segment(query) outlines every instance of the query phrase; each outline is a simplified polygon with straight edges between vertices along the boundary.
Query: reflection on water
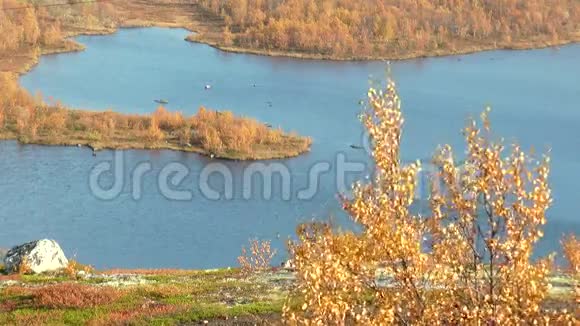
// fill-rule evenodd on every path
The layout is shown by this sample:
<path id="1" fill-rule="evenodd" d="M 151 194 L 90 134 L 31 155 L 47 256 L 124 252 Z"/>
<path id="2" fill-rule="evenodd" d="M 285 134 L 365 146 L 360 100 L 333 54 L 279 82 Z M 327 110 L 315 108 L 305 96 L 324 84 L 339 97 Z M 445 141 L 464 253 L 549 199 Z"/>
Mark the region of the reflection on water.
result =
<path id="1" fill-rule="evenodd" d="M 201 268 L 234 265 L 241 246 L 251 237 L 272 239 L 279 250 L 284 252 L 284 241 L 292 234 L 297 223 L 317 217 L 337 216 L 340 224 L 344 217 L 336 200 L 336 181 L 331 171 L 321 177 L 318 191 L 314 199 L 283 201 L 275 190 L 272 201 L 261 198 L 212 201 L 204 198 L 195 184 L 198 174 L 211 160 L 193 154 L 165 151 L 126 151 L 125 170 L 145 161 L 151 162 L 153 170 L 144 177 L 142 199 L 134 201 L 128 180 L 119 196 L 110 201 L 100 201 L 90 194 L 89 170 L 101 161 L 113 159 L 113 152 L 100 152 L 95 159 L 87 149 L 19 145 L 14 142 L 0 142 L 0 189 L 4 203 L 0 208 L 0 248 L 43 236 L 57 239 L 69 254 L 76 254 L 80 260 L 101 267 L 164 267 Z M 359 100 L 365 96 L 369 77 L 381 78 L 385 73 L 385 62 L 335 62 L 267 57 L 224 53 L 207 46 L 182 41 L 186 34 L 184 30 L 151 28 L 123 30 L 111 36 L 77 38 L 88 47 L 84 52 L 43 57 L 35 69 L 20 79 L 23 86 L 76 107 L 95 109 L 111 108 L 124 112 L 149 112 L 155 109 L 154 98 L 168 99 L 170 108 L 193 114 L 200 105 L 221 109 L 228 109 L 314 138 L 312 152 L 298 158 L 278 161 L 288 166 L 297 189 L 306 184 L 310 167 L 319 162 L 329 162 L 334 169 L 337 153 L 344 153 L 348 160 L 368 163 L 364 152 L 349 147 L 362 142 L 362 130 L 356 116 L 360 111 Z M 571 45 L 556 51 L 549 49 L 516 52 L 496 51 L 464 56 L 393 62 L 391 71 L 399 83 L 406 121 L 403 144 L 403 159 L 408 162 L 429 157 L 439 144 L 450 143 L 461 156 L 464 147 L 460 132 L 468 115 L 477 116 L 488 103 L 493 106 L 491 117 L 495 130 L 509 141 L 519 140 L 524 148 L 550 149 L 553 159 L 552 183 L 555 201 L 549 213 L 550 222 L 538 252 L 542 254 L 557 249 L 561 232 L 580 232 L 580 225 L 575 208 L 579 195 L 576 185 L 580 178 L 580 135 L 576 127 L 580 120 L 579 45 Z M 193 200 L 184 202 L 168 200 L 158 190 L 156 174 L 169 162 L 181 162 L 192 172 L 180 186 L 193 190 Z M 223 162 L 233 170 L 234 180 L 239 180 L 247 162 Z M 365 177 L 369 172 L 349 174 L 348 182 Z M 212 184 L 219 189 L 222 181 L 214 177 Z M 212 84 L 211 90 L 203 89 L 206 84 Z"/>

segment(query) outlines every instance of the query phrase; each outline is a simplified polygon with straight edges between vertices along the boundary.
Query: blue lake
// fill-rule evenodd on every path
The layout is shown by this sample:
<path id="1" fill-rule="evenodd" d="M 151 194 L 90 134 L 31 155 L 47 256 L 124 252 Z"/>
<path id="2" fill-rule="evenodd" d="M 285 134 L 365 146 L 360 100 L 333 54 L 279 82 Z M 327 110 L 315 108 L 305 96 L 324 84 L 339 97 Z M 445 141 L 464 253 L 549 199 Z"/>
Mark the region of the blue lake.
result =
<path id="1" fill-rule="evenodd" d="M 221 162 L 233 172 L 234 200 L 205 198 L 198 185 L 200 171 L 216 161 L 193 154 L 167 151 L 123 151 L 124 187 L 113 200 L 101 200 L 94 195 L 89 184 L 90 171 L 99 163 L 113 160 L 112 151 L 99 152 L 95 158 L 88 149 L 21 145 L 13 141 L 0 142 L 0 247 L 7 247 L 29 240 L 46 237 L 56 239 L 70 256 L 99 268 L 116 267 L 210 268 L 235 265 L 241 248 L 250 238 L 271 239 L 283 257 L 285 242 L 300 221 L 335 216 L 341 222 L 344 218 L 337 200 L 336 159 L 343 154 L 348 162 L 368 162 L 365 152 L 349 146 L 362 143 L 363 135 L 357 116 L 371 78 L 384 79 L 386 62 L 336 62 L 267 57 L 225 53 L 205 45 L 185 42 L 186 30 L 151 28 L 122 30 L 111 36 L 83 36 L 75 39 L 87 46 L 87 51 L 42 57 L 38 66 L 21 78 L 21 84 L 32 92 L 40 91 L 47 100 L 57 99 L 69 106 L 98 110 L 109 109 L 129 113 L 145 113 L 155 110 L 154 98 L 169 99 L 169 108 L 193 115 L 200 106 L 230 110 L 313 138 L 312 152 L 300 157 L 274 162 L 284 164 L 291 173 L 292 199 L 284 200 L 281 187 L 275 187 L 271 200 L 263 198 L 260 187 L 255 187 L 249 199 L 242 198 L 244 184 L 242 175 L 251 162 Z M 400 89 L 405 117 L 403 160 L 429 159 L 439 144 L 451 144 L 461 156 L 464 148 L 461 130 L 469 116 L 478 116 L 488 104 L 493 107 L 491 117 L 495 132 L 509 142 L 518 141 L 526 150 L 533 146 L 537 152 L 551 151 L 554 206 L 549 210 L 549 223 L 536 253 L 542 254 L 559 249 L 559 239 L 563 232 L 580 233 L 580 219 L 576 208 L 580 200 L 580 130 L 580 44 L 554 49 L 523 51 L 495 51 L 468 55 L 393 62 L 390 67 Z M 168 199 L 158 187 L 158 174 L 168 163 L 179 163 L 190 169 L 187 178 L 174 188 L 192 191 L 193 199 L 184 201 Z M 315 196 L 307 200 L 297 199 L 296 192 L 307 185 L 310 168 L 319 162 L 328 162 L 333 170 L 321 176 Z M 140 199 L 134 199 L 131 173 L 141 162 L 149 162 L 153 170 L 145 175 Z M 366 177 L 366 172 L 348 174 L 345 183 Z M 215 175 L 209 180 L 215 189 L 223 189 L 222 180 Z M 112 175 L 105 174 L 103 183 L 112 182 Z M 274 186 L 283 182 L 275 178 Z"/>

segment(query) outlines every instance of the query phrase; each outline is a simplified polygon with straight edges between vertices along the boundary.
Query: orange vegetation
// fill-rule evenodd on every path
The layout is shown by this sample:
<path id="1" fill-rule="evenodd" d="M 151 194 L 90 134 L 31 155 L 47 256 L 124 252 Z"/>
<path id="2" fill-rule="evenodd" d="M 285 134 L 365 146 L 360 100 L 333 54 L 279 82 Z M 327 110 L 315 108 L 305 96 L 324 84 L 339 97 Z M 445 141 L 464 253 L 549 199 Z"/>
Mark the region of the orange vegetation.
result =
<path id="1" fill-rule="evenodd" d="M 569 235 L 564 237 L 562 241 L 562 245 L 564 256 L 568 262 L 569 268 L 572 273 L 576 273 L 580 278 L 580 239 L 577 239 L 573 233 Z"/>
<path id="2" fill-rule="evenodd" d="M 40 54 L 80 50 L 83 46 L 65 38 L 75 34 L 100 34 L 113 32 L 118 22 L 116 11 L 109 2 L 98 2 L 76 3 L 72 5 L 53 5 L 63 3 L 56 0 L 42 1 L 42 5 L 32 1 L 0 0 L 0 71 L 17 72 L 23 72 L 29 69 L 37 60 Z"/>
<path id="3" fill-rule="evenodd" d="M 342 199 L 344 209 L 359 227 L 360 232 L 338 232 L 329 225 L 319 223 L 302 225 L 298 230 L 299 241 L 291 244 L 292 257 L 296 266 L 298 287 L 296 292 L 304 302 L 302 306 L 285 308 L 285 317 L 294 323 L 315 324 L 416 325 L 442 324 L 463 325 L 573 324 L 578 321 L 567 311 L 547 311 L 543 304 L 547 298 L 550 285 L 547 277 L 551 270 L 551 259 L 532 260 L 533 247 L 543 235 L 542 228 L 546 221 L 546 212 L 552 201 L 549 185 L 549 158 L 534 159 L 515 145 L 508 152 L 492 135 L 486 110 L 480 127 L 474 120 L 464 130 L 467 147 L 465 165 L 461 167 L 451 147 L 443 146 L 436 154 L 434 162 L 439 168 L 430 193 L 431 212 L 418 215 L 411 206 L 414 201 L 419 163 L 403 164 L 400 157 L 403 117 L 394 83 L 390 82 L 386 90 L 369 90 L 369 108 L 362 118 L 371 138 L 376 169 L 373 183 L 355 185 L 352 196 Z"/>
<path id="4" fill-rule="evenodd" d="M 224 18 L 226 25 L 221 44 L 227 45 L 234 44 L 243 48 L 250 48 L 322 54 L 332 57 L 392 57 L 426 55 L 431 53 L 463 51 L 467 49 L 525 46 L 529 43 L 543 44 L 556 43 L 560 40 L 578 39 L 580 24 L 580 2 L 573 0 L 545 0 L 459 1 L 453 0 L 431 1 L 399 0 L 216 0 L 200 0 L 201 4 L 211 12 Z"/>
<path id="5" fill-rule="evenodd" d="M 55 308 L 77 308 L 94 307 L 111 303 L 123 296 L 123 291 L 110 287 L 97 288 L 97 287 L 72 283 L 63 283 L 61 284 L 41 287 L 32 291 L 33 297 L 33 301 L 38 307 Z"/>
<path id="6" fill-rule="evenodd" d="M 87 144 L 95 149 L 106 148 L 143 148 L 154 149 L 163 148 L 197 152 L 223 158 L 238 159 L 266 159 L 296 156 L 308 150 L 311 142 L 308 138 L 286 133 L 278 129 L 272 129 L 253 119 L 236 117 L 229 111 L 222 112 L 209 110 L 202 107 L 196 115 L 185 117 L 179 112 L 170 112 L 160 106 L 152 115 L 127 115 L 109 111 L 103 112 L 95 112 L 65 109 L 59 105 L 47 105 L 29 95 L 18 86 L 13 75 L 0 72 L 0 131 L 0 138 L 16 138 L 24 143 L 35 143 L 55 145 L 68 145 Z"/>
<path id="7" fill-rule="evenodd" d="M 260 241 L 256 239 L 252 239 L 250 242 L 250 246 L 249 250 L 242 246 L 242 254 L 237 258 L 241 268 L 244 273 L 250 273 L 268 270 L 271 268 L 271 262 L 272 258 L 276 255 L 276 250 L 271 248 L 271 241 Z"/>
<path id="8" fill-rule="evenodd" d="M 252 119 L 234 117 L 231 112 L 216 112 L 202 108 L 194 117 L 185 117 L 179 112 L 168 112 L 163 106 L 151 115 L 124 115 L 112 112 L 92 112 L 69 110 L 59 105 L 46 105 L 38 98 L 34 98 L 18 86 L 14 73 L 25 71 L 34 63 L 40 53 L 74 50 L 80 47 L 73 42 L 65 40 L 66 36 L 81 33 L 106 33 L 114 31 L 118 23 L 136 14 L 146 16 L 151 13 L 146 10 L 135 10 L 133 6 L 149 8 L 146 4 L 139 2 L 112 2 L 80 3 L 68 6 L 40 6 L 35 8 L 25 5 L 29 3 L 10 0 L 0 0 L 0 8 L 22 8 L 18 10 L 0 10 L 0 139 L 16 138 L 24 143 L 36 143 L 54 145 L 88 145 L 95 149 L 106 148 L 143 148 L 152 149 L 163 148 L 190 151 L 231 159 L 261 159 L 280 158 L 296 156 L 308 150 L 310 145 L 310 139 L 284 133 L 280 130 L 270 128 Z M 157 18 L 164 20 L 171 16 L 166 13 Z M 48 5 L 56 3 L 50 0 L 42 3 Z M 173 1 L 165 1 L 172 9 Z"/>

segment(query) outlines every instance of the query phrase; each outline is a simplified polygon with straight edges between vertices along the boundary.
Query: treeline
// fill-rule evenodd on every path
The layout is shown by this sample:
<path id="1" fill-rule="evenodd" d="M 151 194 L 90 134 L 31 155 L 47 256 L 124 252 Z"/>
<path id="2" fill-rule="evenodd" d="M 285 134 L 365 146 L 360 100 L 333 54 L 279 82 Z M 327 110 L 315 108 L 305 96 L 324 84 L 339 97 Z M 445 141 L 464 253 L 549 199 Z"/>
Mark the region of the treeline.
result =
<path id="1" fill-rule="evenodd" d="M 343 56 L 371 56 L 416 52 L 420 53 L 444 49 L 453 50 L 466 46 L 498 43 L 508 45 L 520 42 L 555 41 L 569 38 L 571 34 L 580 32 L 580 2 L 576 0 L 501 0 L 495 1 L 473 0 L 446 0 L 428 1 L 406 0 L 200 0 L 200 4 L 213 13 L 221 16 L 227 21 L 223 37 L 224 44 L 244 47 L 292 51 L 302 51 Z"/>
<path id="2" fill-rule="evenodd" d="M 311 142 L 309 138 L 285 133 L 281 130 L 271 128 L 253 119 L 234 116 L 230 111 L 214 111 L 202 107 L 197 114 L 187 117 L 179 112 L 171 112 L 161 106 L 150 115 L 123 114 L 110 111 L 100 112 L 67 109 L 58 104 L 50 105 L 43 103 L 40 95 L 33 97 L 24 90 L 19 88 L 14 75 L 0 72 L 0 113 L 0 139 L 15 138 L 24 143 L 34 143 L 60 145 L 88 144 L 95 148 L 166 148 L 200 152 L 226 158 L 245 159 L 259 159 L 289 157 L 298 155 L 308 150 Z"/>
<path id="3" fill-rule="evenodd" d="M 66 6 L 48 6 L 55 4 L 62 4 L 62 1 L 53 0 L 41 1 L 0 0 L 0 53 L 4 53 L 32 47 L 49 47 L 60 46 L 65 35 L 62 26 L 66 25 L 68 30 L 93 28 L 100 29 L 113 27 L 115 23 L 115 10 L 109 2 L 85 3 L 76 3 Z"/>

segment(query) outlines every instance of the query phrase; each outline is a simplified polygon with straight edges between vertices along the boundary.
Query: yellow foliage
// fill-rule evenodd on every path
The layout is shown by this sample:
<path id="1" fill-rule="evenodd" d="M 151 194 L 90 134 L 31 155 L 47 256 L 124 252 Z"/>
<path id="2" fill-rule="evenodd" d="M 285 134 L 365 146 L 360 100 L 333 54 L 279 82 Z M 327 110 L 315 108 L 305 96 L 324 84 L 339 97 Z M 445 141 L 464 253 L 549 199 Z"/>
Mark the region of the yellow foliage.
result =
<path id="1" fill-rule="evenodd" d="M 217 154 L 224 149 L 234 150 L 240 152 L 250 153 L 255 145 L 262 144 L 275 144 L 283 142 L 283 132 L 280 130 L 274 130 L 259 122 L 253 119 L 236 117 L 229 111 L 214 111 L 201 107 L 196 115 L 191 118 L 190 122 L 195 131 L 194 133 L 193 142 L 198 143 L 205 149 Z"/>
<path id="2" fill-rule="evenodd" d="M 184 126 L 185 122 L 181 112 L 168 112 L 163 106 L 159 106 L 156 111 L 152 115 L 158 123 L 159 128 L 165 130 L 169 130 L 169 131 L 178 129 Z"/>
<path id="3" fill-rule="evenodd" d="M 574 273 L 580 274 L 580 239 L 577 239 L 573 233 L 563 238 L 562 243 L 563 252 L 566 259 L 569 265 L 570 271 Z"/>
<path id="4" fill-rule="evenodd" d="M 164 134 L 159 127 L 159 123 L 155 117 L 150 118 L 150 124 L 148 129 L 146 131 L 146 136 L 145 134 L 146 139 L 150 142 L 158 142 L 164 139 L 165 135 Z"/>
<path id="5" fill-rule="evenodd" d="M 573 0 L 527 0 L 524 5 L 518 1 L 426 1 L 404 0 L 391 1 L 379 0 L 343 0 L 323 1 L 301 0 L 284 1 L 274 0 L 257 1 L 239 0 L 199 0 L 200 4 L 209 11 L 222 17 L 226 26 L 222 34 L 221 44 L 228 46 L 235 42 L 237 46 L 265 49 L 275 49 L 293 52 L 298 51 L 342 57 L 357 56 L 393 56 L 401 53 L 416 54 L 443 49 L 452 50 L 458 45 L 486 45 L 505 40 L 511 44 L 532 39 L 541 39 L 547 42 L 570 37 L 580 28 L 580 4 Z"/>
<path id="6" fill-rule="evenodd" d="M 94 271 L 94 269 L 92 266 L 80 264 L 76 260 L 73 259 L 69 260 L 68 265 L 65 267 L 64 272 L 69 277 L 74 278 L 78 275 L 76 274 L 81 271 L 86 273 L 90 273 Z"/>
<path id="7" fill-rule="evenodd" d="M 264 271 L 271 268 L 271 262 L 272 258 L 276 255 L 276 250 L 271 248 L 271 244 L 270 241 L 260 241 L 256 239 L 252 239 L 250 242 L 250 246 L 249 251 L 244 247 L 242 247 L 242 254 L 237 258 L 241 268 L 244 273 L 250 273 Z"/>
<path id="8" fill-rule="evenodd" d="M 514 145 L 507 155 L 502 144 L 491 141 L 487 111 L 483 116 L 483 130 L 474 121 L 464 130 L 467 146 L 466 163 L 461 169 L 449 145 L 441 148 L 433 159 L 439 171 L 430 195 L 431 213 L 424 216 L 413 212 L 411 205 L 415 199 L 416 182 L 420 167 L 419 163 L 401 164 L 400 148 L 403 119 L 398 95 L 393 82 L 389 82 L 385 92 L 372 89 L 368 93 L 369 108 L 362 118 L 372 140 L 376 172 L 373 183 L 354 185 L 352 198 L 343 197 L 342 202 L 345 210 L 360 227 L 360 232 L 336 232 L 327 224 L 306 224 L 298 228 L 299 241 L 289 245 L 296 266 L 298 285 L 296 293 L 305 301 L 298 309 L 289 305 L 284 308 L 284 316 L 290 323 L 305 324 L 417 325 L 440 324 L 474 324 L 514 325 L 555 320 L 573 320 L 564 311 L 550 316 L 541 306 L 549 287 L 547 276 L 551 267 L 550 258 L 531 263 L 532 246 L 543 236 L 541 228 L 545 223 L 545 212 L 552 202 L 548 183 L 549 159 L 534 160 Z"/>
<path id="9" fill-rule="evenodd" d="M 58 134 L 62 133 L 65 129 L 68 116 L 68 114 L 65 109 L 59 108 L 55 108 L 50 110 L 53 112 L 47 113 L 46 117 L 43 122 L 42 128 L 53 134 Z"/>
<path id="10" fill-rule="evenodd" d="M 18 266 L 18 271 L 17 271 L 19 275 L 23 275 L 28 274 L 32 272 L 32 270 L 28 261 L 28 260 L 27 256 L 24 256 Z"/>
<path id="11" fill-rule="evenodd" d="M 52 23 L 45 27 L 41 34 L 41 41 L 42 45 L 49 46 L 57 44 L 63 39 L 61 28 L 61 25 L 59 21 L 55 22 L 57 23 Z"/>

